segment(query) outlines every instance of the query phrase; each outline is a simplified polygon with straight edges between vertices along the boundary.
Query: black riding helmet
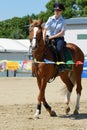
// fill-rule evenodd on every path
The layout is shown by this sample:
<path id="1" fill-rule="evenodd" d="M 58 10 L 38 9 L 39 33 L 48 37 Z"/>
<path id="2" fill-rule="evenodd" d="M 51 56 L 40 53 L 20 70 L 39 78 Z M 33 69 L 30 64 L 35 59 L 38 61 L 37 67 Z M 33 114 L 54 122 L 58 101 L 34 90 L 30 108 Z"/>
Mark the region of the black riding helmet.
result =
<path id="1" fill-rule="evenodd" d="M 57 10 L 61 10 L 64 11 L 65 9 L 64 5 L 60 3 L 55 3 L 53 6 L 53 11 Z"/>

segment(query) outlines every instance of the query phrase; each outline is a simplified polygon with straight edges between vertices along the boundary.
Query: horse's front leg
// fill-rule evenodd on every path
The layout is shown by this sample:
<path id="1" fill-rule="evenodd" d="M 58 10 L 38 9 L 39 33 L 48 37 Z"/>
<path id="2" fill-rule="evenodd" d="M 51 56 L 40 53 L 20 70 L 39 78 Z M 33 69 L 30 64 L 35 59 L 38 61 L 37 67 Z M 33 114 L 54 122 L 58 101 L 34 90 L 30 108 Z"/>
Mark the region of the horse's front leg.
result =
<path id="1" fill-rule="evenodd" d="M 45 77 L 41 80 L 41 88 L 40 93 L 40 97 L 42 97 L 40 100 L 42 101 L 45 108 L 48 112 L 49 112 L 50 116 L 56 116 L 56 114 L 53 110 L 52 112 L 51 106 L 47 103 L 45 96 L 45 90 L 47 83 L 47 81 Z"/>
<path id="2" fill-rule="evenodd" d="M 43 104 L 47 111 L 49 112 L 50 116 L 57 116 L 55 112 L 55 110 L 54 112 L 46 101 L 44 102 L 43 103 Z"/>
<path id="3" fill-rule="evenodd" d="M 39 97 L 40 97 L 41 84 L 41 80 L 38 76 L 37 78 L 37 82 L 39 90 L 38 101 L 36 111 L 34 115 L 34 117 L 38 118 L 39 116 L 40 113 L 41 115 L 41 101 Z"/>
<path id="4" fill-rule="evenodd" d="M 42 78 L 37 80 L 39 88 L 38 102 L 36 111 L 35 116 L 35 117 L 39 117 L 39 114 L 41 114 L 41 103 L 42 101 L 44 106 L 51 116 L 57 115 L 55 114 L 56 113 L 52 111 L 51 108 L 47 102 L 45 98 L 45 90 L 47 83 L 46 79 L 45 78 L 45 77 Z"/>

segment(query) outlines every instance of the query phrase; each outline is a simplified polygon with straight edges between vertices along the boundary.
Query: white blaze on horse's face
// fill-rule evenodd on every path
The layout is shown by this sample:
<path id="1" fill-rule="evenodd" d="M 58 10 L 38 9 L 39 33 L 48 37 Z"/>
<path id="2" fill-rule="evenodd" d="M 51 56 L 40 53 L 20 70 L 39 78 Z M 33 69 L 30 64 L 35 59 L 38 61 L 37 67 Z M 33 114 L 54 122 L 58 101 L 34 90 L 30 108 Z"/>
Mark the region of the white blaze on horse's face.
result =
<path id="1" fill-rule="evenodd" d="M 34 27 L 34 35 L 32 41 L 32 48 L 35 48 L 36 46 L 36 35 L 38 28 L 39 27 Z"/>

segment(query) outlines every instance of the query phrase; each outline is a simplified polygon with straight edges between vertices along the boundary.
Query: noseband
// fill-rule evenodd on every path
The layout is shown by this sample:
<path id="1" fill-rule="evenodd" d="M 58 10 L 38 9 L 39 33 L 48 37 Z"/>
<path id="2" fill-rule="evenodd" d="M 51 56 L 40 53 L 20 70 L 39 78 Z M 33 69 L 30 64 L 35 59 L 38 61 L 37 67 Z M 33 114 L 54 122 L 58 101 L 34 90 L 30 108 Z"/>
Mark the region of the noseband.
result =
<path id="1" fill-rule="evenodd" d="M 33 37 L 33 39 L 36 39 L 36 43 L 40 43 L 40 41 L 43 35 L 42 36 L 42 31 L 41 31 L 39 39 L 37 37 Z"/>
<path id="2" fill-rule="evenodd" d="M 31 49 L 33 50 L 31 51 L 36 51 L 40 46 L 40 42 L 42 38 L 43 34 L 41 29 L 39 36 L 37 36 L 37 35 L 32 38 L 32 40 L 35 39 L 36 41 L 36 47 Z M 39 26 L 33 26 L 36 27 L 39 29 Z"/>

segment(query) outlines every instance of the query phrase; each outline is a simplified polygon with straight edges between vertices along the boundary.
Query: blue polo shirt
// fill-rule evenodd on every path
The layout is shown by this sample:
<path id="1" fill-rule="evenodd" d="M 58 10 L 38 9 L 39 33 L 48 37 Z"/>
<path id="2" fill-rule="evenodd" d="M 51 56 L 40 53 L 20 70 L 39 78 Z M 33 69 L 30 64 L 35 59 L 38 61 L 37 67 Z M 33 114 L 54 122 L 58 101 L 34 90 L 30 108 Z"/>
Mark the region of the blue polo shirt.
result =
<path id="1" fill-rule="evenodd" d="M 65 31 L 65 28 L 66 26 L 64 18 L 61 16 L 57 19 L 56 20 L 55 15 L 51 16 L 53 17 L 49 17 L 48 21 L 46 22 L 45 27 L 47 30 L 47 34 L 45 34 L 51 36 L 57 34 L 61 31 Z"/>

